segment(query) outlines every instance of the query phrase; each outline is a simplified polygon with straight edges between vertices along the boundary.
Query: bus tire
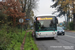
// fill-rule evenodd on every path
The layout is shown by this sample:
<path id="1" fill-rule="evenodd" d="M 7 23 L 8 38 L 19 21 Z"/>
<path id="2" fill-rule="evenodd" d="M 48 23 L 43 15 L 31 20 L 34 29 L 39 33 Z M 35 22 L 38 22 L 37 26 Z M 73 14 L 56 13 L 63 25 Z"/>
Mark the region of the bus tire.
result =
<path id="1" fill-rule="evenodd" d="M 37 41 L 37 38 L 35 34 L 34 36 Z"/>
<path id="2" fill-rule="evenodd" d="M 39 40 L 37 39 L 39 38 L 35 37 L 36 40 Z"/>
<path id="3" fill-rule="evenodd" d="M 53 36 L 52 39 L 55 39 Z"/>

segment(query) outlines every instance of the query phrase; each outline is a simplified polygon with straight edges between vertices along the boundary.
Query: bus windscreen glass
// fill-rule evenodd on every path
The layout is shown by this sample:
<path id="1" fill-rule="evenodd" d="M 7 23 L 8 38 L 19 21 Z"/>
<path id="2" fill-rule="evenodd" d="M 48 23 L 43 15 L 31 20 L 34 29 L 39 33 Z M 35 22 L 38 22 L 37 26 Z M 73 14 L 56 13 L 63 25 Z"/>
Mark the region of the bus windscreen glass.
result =
<path id="1" fill-rule="evenodd" d="M 53 18 L 49 18 L 45 17 L 46 18 L 37 18 L 36 27 L 36 31 L 50 31 L 53 30 L 51 31 L 56 30 L 56 24 L 53 23 Z"/>

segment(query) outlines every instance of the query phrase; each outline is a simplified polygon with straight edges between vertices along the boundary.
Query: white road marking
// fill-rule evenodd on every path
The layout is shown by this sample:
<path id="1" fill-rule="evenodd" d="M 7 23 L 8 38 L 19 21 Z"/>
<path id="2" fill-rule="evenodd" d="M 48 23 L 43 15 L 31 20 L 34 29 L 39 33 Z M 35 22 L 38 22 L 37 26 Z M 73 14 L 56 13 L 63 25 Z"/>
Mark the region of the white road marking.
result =
<path id="1" fill-rule="evenodd" d="M 75 38 L 74 36 L 66 35 L 64 35 L 68 37 Z"/>

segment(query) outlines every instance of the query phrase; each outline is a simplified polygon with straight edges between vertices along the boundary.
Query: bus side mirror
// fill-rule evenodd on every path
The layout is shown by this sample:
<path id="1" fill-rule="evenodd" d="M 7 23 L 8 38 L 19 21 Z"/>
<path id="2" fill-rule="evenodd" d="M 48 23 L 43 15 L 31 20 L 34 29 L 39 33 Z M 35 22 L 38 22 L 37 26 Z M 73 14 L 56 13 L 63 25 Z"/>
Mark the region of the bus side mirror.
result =
<path id="1" fill-rule="evenodd" d="M 58 24 L 58 20 L 55 16 L 55 23 Z"/>
<path id="2" fill-rule="evenodd" d="M 55 16 L 55 18 L 53 18 L 53 22 L 54 24 L 58 24 L 58 20 Z"/>
<path id="3" fill-rule="evenodd" d="M 58 25 L 58 19 L 56 17 L 56 22 Z"/>

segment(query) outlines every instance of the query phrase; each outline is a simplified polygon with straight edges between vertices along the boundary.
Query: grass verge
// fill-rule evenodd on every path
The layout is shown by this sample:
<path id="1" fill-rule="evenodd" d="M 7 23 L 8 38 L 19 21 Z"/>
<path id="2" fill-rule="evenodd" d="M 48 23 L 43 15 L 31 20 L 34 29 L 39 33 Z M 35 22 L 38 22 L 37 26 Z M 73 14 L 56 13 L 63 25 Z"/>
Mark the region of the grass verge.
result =
<path id="1" fill-rule="evenodd" d="M 38 48 L 34 41 L 33 37 L 32 36 L 32 32 L 28 32 L 26 36 L 24 48 L 24 50 L 38 50 Z"/>
<path id="2" fill-rule="evenodd" d="M 7 49 L 8 50 L 20 50 L 21 45 L 23 41 L 25 35 L 25 31 L 23 31 L 22 35 L 21 32 L 17 35 L 15 36 L 11 42 L 11 43 Z"/>
<path id="3" fill-rule="evenodd" d="M 7 29 L 4 29 L 0 30 L 0 50 L 20 50 L 20 47 L 23 41 L 26 31 L 23 31 L 21 35 L 21 30 L 16 28 L 12 28 L 8 30 L 8 31 L 7 33 Z"/>

